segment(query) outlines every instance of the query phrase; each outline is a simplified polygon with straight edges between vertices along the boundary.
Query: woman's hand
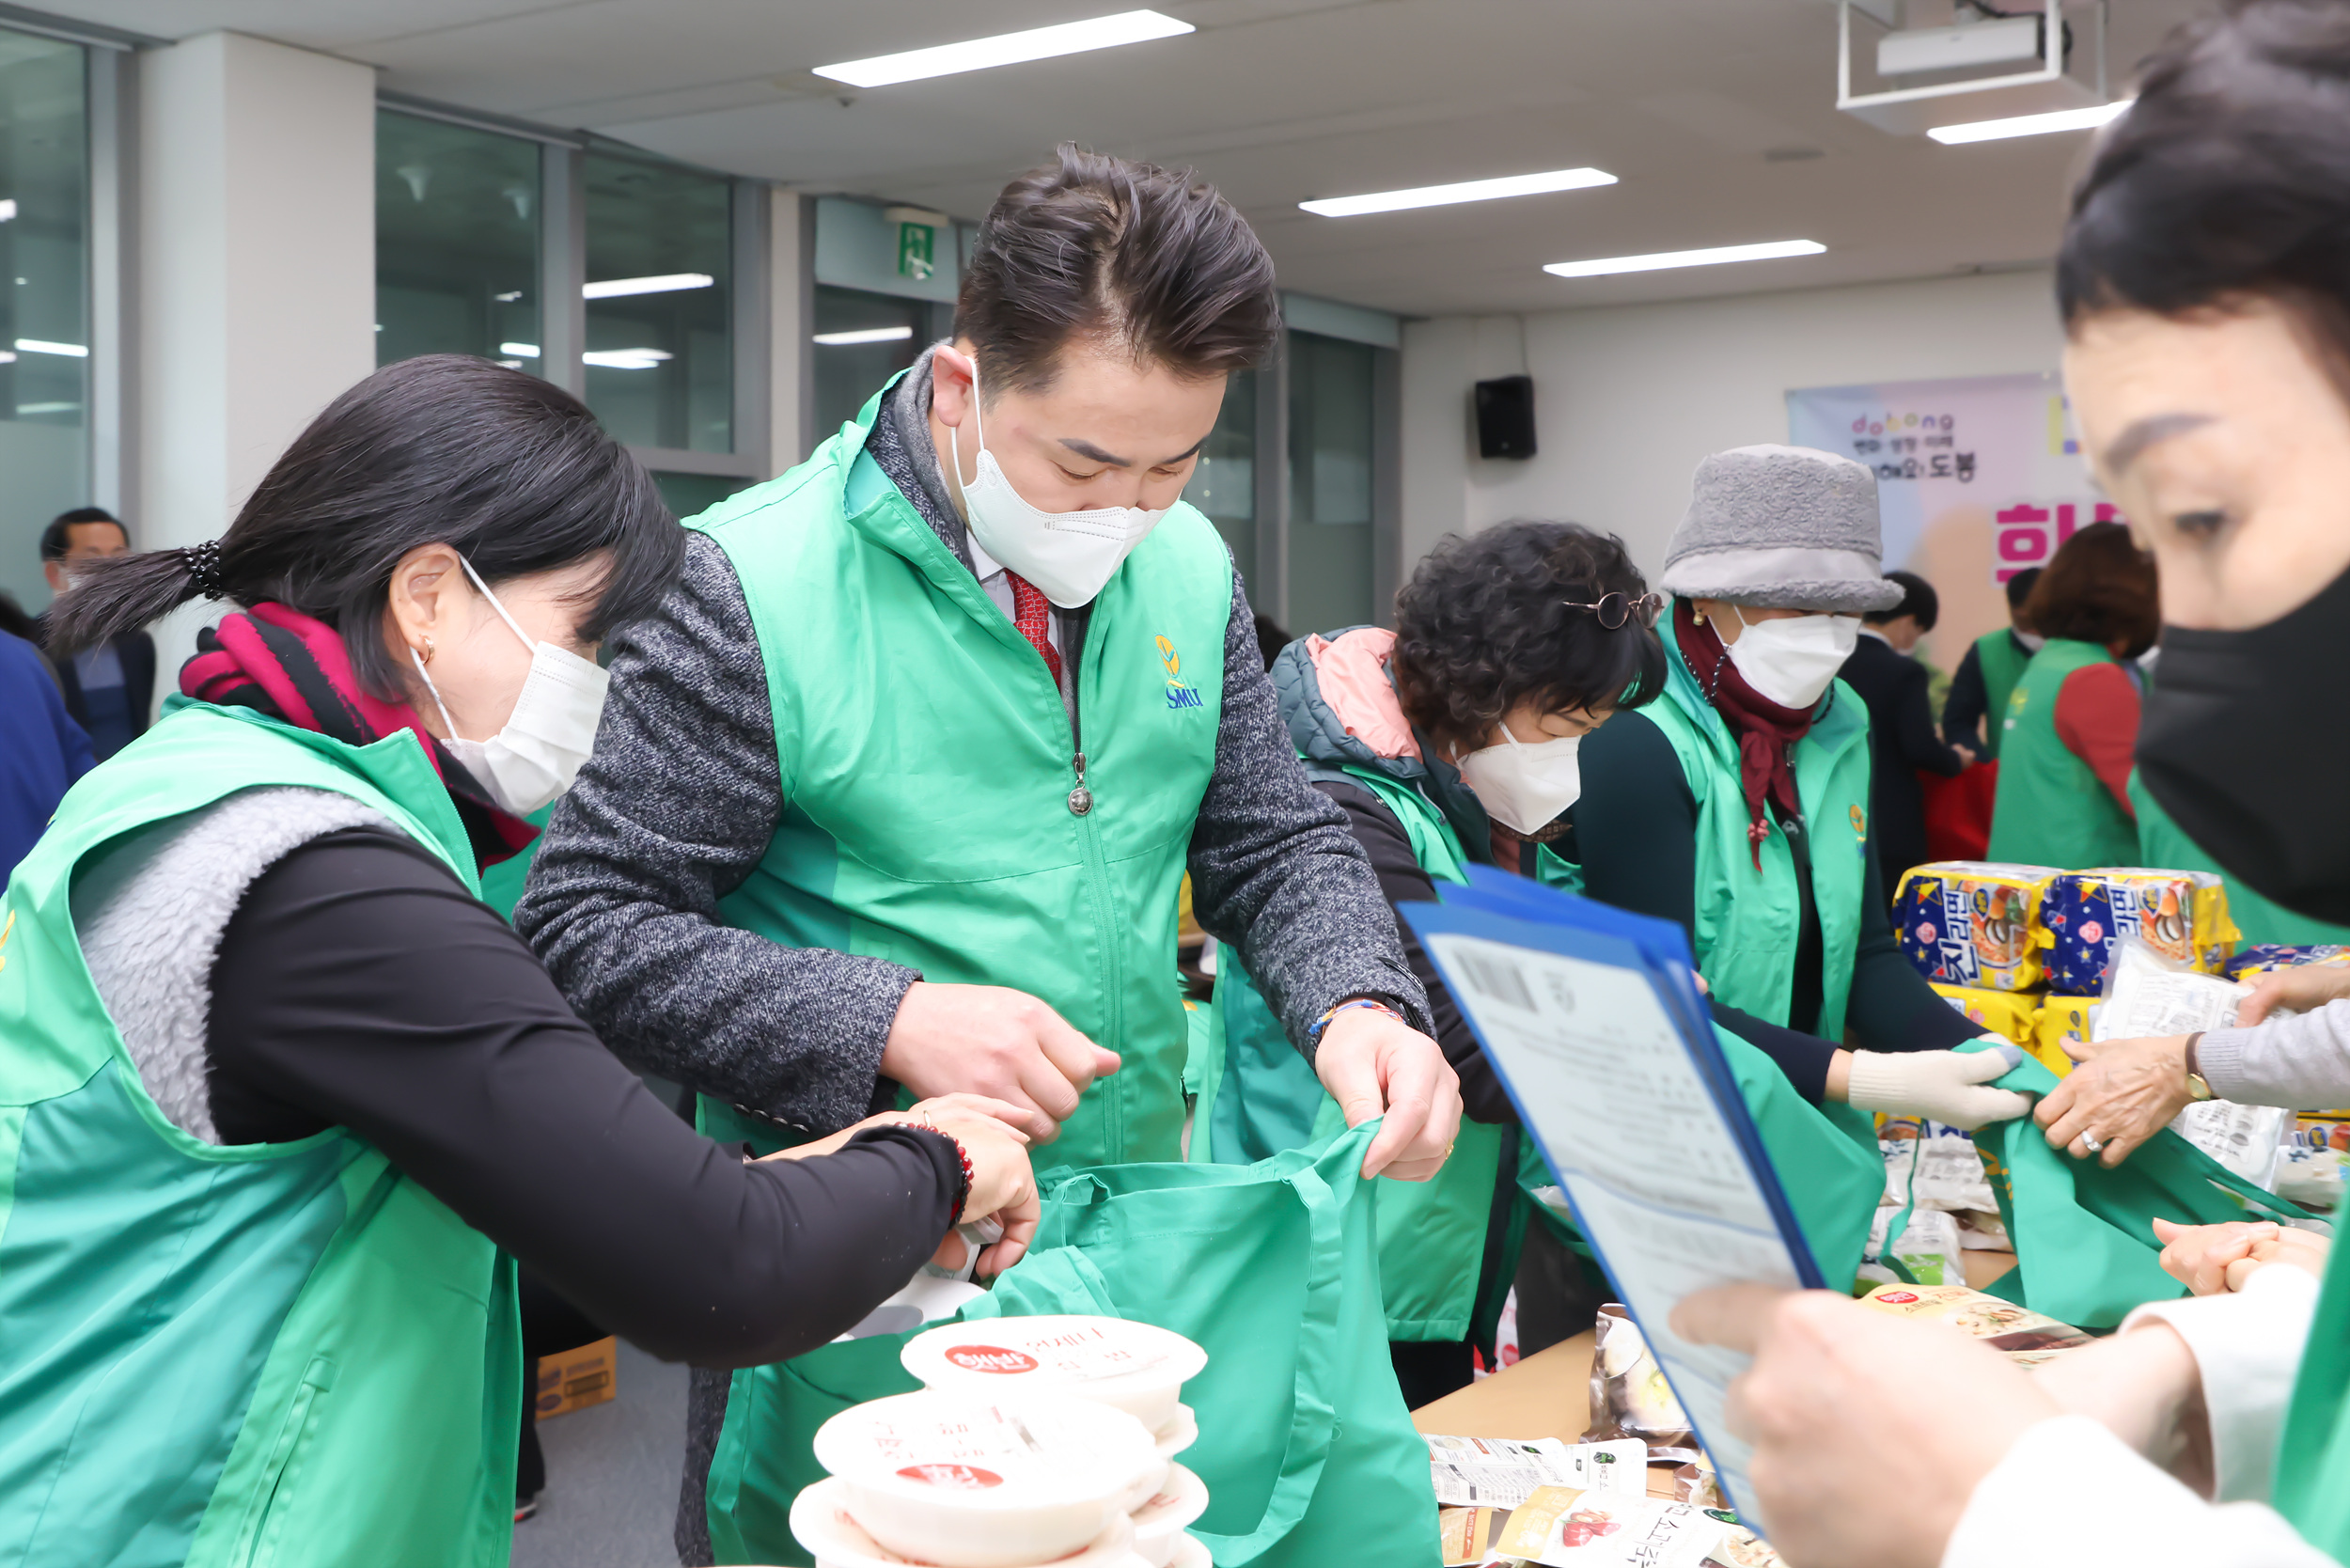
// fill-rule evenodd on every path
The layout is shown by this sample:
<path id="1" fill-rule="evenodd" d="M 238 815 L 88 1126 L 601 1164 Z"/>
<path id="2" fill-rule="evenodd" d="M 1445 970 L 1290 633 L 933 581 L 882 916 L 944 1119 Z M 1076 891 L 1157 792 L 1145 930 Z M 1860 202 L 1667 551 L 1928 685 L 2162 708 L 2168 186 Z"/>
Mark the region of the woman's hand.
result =
<path id="1" fill-rule="evenodd" d="M 1019 1261 L 1033 1239 L 1040 1216 L 1040 1200 L 1027 1151 L 1029 1139 L 1015 1123 L 1026 1118 L 1023 1107 L 978 1095 L 956 1093 L 920 1102 L 898 1118 L 911 1124 L 927 1125 L 957 1140 L 971 1164 L 971 1185 L 962 1223 L 991 1219 L 1002 1227 L 1003 1236 L 981 1251 L 976 1272 L 980 1278 L 991 1278 Z M 940 1261 L 952 1268 L 961 1266 L 963 1239 L 951 1230 L 941 1245 Z"/>
<path id="2" fill-rule="evenodd" d="M 2033 1114 L 2051 1145 L 2080 1160 L 2098 1156 L 2107 1168 L 2117 1167 L 2133 1151 L 2167 1125 L 2192 1101 L 2186 1080 L 2186 1034 L 2092 1043 L 2067 1039 L 2063 1046 L 2079 1065 L 2043 1099 Z"/>
<path id="3" fill-rule="evenodd" d="M 1684 1339 L 1753 1353 L 1755 1362 L 1731 1388 L 1725 1415 L 1731 1431 L 1756 1443 L 1749 1472 L 1762 1533 L 1792 1561 L 1812 1568 L 1935 1568 L 1977 1483 L 2028 1428 L 2062 1412 L 2003 1356 L 1943 1325 L 1901 1320 L 1826 1292 L 1787 1293 L 1754 1283 L 1700 1291 L 1671 1312 L 1671 1330 Z"/>
<path id="4" fill-rule="evenodd" d="M 2307 1013 L 2335 1000 L 2350 999 L 2350 964 L 2303 964 L 2273 971 L 2258 979 L 2250 995 L 2238 1006 L 2236 1027 L 2250 1027 L 2265 1020 L 2275 1009 Z"/>
<path id="5" fill-rule="evenodd" d="M 2154 1233 L 2164 1245 L 2159 1260 L 2161 1266 L 2199 1296 L 2240 1291 L 2252 1273 L 2272 1263 L 2295 1265 L 2322 1280 L 2329 1259 L 2329 1239 L 2271 1222 L 2235 1222 L 2186 1227 L 2157 1218 L 2153 1221 Z"/>
<path id="6" fill-rule="evenodd" d="M 1920 1116 L 1970 1132 L 1989 1123 L 2021 1117 L 2032 1108 L 2028 1095 L 1990 1087 L 1990 1082 L 2014 1069 L 2024 1059 L 2022 1049 L 2007 1043 L 1981 1051 L 1931 1050 L 1897 1053 L 1839 1051 L 1831 1063 L 1826 1090 L 1828 1098 L 1847 1100 L 1855 1108 L 1907 1116 Z"/>

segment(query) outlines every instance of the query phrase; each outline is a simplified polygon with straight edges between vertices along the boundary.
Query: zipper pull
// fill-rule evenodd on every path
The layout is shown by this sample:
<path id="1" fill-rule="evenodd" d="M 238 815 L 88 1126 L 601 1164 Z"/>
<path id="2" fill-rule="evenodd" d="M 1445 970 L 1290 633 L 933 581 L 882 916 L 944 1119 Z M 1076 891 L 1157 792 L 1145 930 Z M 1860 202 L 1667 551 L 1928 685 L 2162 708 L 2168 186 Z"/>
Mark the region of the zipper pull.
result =
<path id="1" fill-rule="evenodd" d="M 1068 807 L 1073 815 L 1083 817 L 1089 812 L 1093 805 L 1093 795 L 1085 783 L 1086 757 L 1081 751 L 1073 755 L 1076 783 L 1067 797 Z"/>

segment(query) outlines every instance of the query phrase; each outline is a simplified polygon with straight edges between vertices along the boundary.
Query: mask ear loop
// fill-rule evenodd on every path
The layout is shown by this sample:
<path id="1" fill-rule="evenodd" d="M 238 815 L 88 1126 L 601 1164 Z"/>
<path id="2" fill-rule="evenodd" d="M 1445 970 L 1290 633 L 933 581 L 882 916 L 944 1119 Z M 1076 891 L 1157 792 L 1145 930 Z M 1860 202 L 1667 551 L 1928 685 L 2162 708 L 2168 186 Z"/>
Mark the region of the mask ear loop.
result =
<path id="1" fill-rule="evenodd" d="M 409 650 L 413 666 L 424 682 L 438 708 L 449 739 L 462 739 L 458 734 L 452 718 L 424 664 L 412 646 Z"/>
<path id="2" fill-rule="evenodd" d="M 972 416 L 976 425 L 980 453 L 985 454 L 983 417 L 979 408 L 979 393 L 976 357 L 972 356 L 971 384 Z M 968 488 L 960 472 L 959 426 L 949 426 L 950 455 L 954 465 L 953 478 L 958 494 Z"/>
<path id="3" fill-rule="evenodd" d="M 460 555 L 461 565 L 473 584 L 493 605 L 501 618 L 526 648 L 535 653 L 539 644 L 518 623 L 462 555 Z"/>

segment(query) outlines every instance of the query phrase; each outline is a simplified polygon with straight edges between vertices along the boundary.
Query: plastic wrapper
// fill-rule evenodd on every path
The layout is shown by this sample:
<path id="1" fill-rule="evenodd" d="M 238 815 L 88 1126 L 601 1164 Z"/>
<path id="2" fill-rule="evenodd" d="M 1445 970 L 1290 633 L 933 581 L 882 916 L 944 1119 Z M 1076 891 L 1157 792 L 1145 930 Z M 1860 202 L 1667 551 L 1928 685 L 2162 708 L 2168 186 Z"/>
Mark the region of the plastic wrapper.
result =
<path id="1" fill-rule="evenodd" d="M 1427 1435 L 1434 1493 L 1440 1505 L 1508 1509 L 1520 1506 L 1541 1486 L 1563 1486 L 1620 1496 L 1647 1496 L 1646 1444 L 1636 1438 L 1570 1445 L 1554 1438 L 1512 1440 Z"/>
<path id="2" fill-rule="evenodd" d="M 1998 1297 L 1961 1286 L 1926 1287 L 1880 1284 L 1862 1297 L 1862 1305 L 1900 1317 L 1943 1322 L 2010 1355 L 2011 1358 L 2031 1366 L 2051 1355 L 2092 1342 L 2081 1330 Z"/>
<path id="3" fill-rule="evenodd" d="M 2125 936 L 2137 937 L 2165 958 L 2215 975 L 2224 968 L 2239 933 L 2228 915 L 2224 884 L 2216 873 L 2136 868 L 2103 868 L 2057 874 L 2038 906 L 2038 921 L 2047 933 L 2047 990 L 2074 996 L 2102 994 L 2116 940 Z"/>
<path id="4" fill-rule="evenodd" d="M 1784 1560 L 1762 1538 L 1742 1526 L 1731 1526 L 1726 1531 L 1723 1541 L 1716 1546 L 1705 1561 L 1709 1568 L 1785 1568 Z"/>
<path id="5" fill-rule="evenodd" d="M 1514 1512 L 1489 1549 L 1496 1557 L 1545 1564 L 1553 1568 L 1698 1568 L 1735 1526 L 1735 1515 L 1647 1497 L 1628 1497 L 1562 1487 L 1544 1487 Z"/>
<path id="6" fill-rule="evenodd" d="M 2100 1041 L 2171 1036 L 2231 1027 L 2249 988 L 2239 982 L 2186 968 L 2133 936 L 2118 941 L 2108 976 L 2108 994 L 2095 1019 L 2094 1038 Z M 2236 1174 L 2262 1187 L 2272 1186 L 2280 1151 L 2295 1121 L 2291 1110 L 2216 1100 L 2186 1105 L 2172 1121 L 2171 1129 Z"/>
<path id="7" fill-rule="evenodd" d="M 2031 1039 L 2025 1047 L 2044 1065 L 2060 1077 L 2067 1075 L 2075 1064 L 2064 1047 L 2065 1042 L 2085 1043 L 2094 1039 L 2095 1015 L 2102 1005 L 2102 997 L 2050 995 L 2040 998 Z"/>
<path id="8" fill-rule="evenodd" d="M 2350 965 L 2350 947 L 2326 945 L 2317 946 L 2295 946 L 2264 944 L 2245 948 L 2232 954 L 2224 971 L 2231 980 L 2248 980 L 2277 969 L 2311 964 Z"/>
<path id="9" fill-rule="evenodd" d="M 1919 1208 L 1950 1211 L 1997 1211 L 1997 1201 L 1973 1139 L 1963 1131 L 1935 1122 L 1893 1118 L 1880 1130 L 1879 1149 L 1886 1167 L 1887 1185 L 1881 1202 L 1898 1207 L 1913 1203 Z"/>
<path id="10" fill-rule="evenodd" d="M 1954 861 L 1931 863 L 1907 871 L 1895 895 L 1892 918 L 1900 949 L 1930 982 L 1972 990 L 2029 992 L 2040 983 L 2045 940 L 2035 917 L 2057 869 L 2024 865 Z"/>
<path id="11" fill-rule="evenodd" d="M 2035 996 L 2013 992 L 1953 986 L 1935 981 L 1930 983 L 1932 989 L 1981 1029 L 2030 1051 L 2041 1000 Z"/>
<path id="12" fill-rule="evenodd" d="M 1938 1285 L 1963 1283 L 1960 1233 L 1955 1218 L 1947 1211 L 1920 1208 L 1911 1210 L 1901 1233 L 1891 1246 L 1892 1256 L 1908 1273 L 1906 1281 L 1885 1257 L 1889 1222 L 1902 1212 L 1898 1207 L 1885 1206 L 1877 1209 L 1858 1278 L 1873 1282 Z"/>
<path id="13" fill-rule="evenodd" d="M 2297 1143 L 2280 1150 L 2274 1189 L 2280 1196 L 2310 1209 L 2331 1211 L 2340 1208 L 2344 1189 L 2342 1152 L 2332 1148 Z"/>
<path id="14" fill-rule="evenodd" d="M 1701 1456 L 1690 1423 L 1638 1328 L 1622 1304 L 1609 1303 L 1600 1307 L 1595 1324 L 1596 1341 L 1590 1376 L 1590 1425 L 1581 1438 L 1586 1444 L 1635 1437 L 1647 1444 L 1651 1462 L 1686 1462 Z"/>

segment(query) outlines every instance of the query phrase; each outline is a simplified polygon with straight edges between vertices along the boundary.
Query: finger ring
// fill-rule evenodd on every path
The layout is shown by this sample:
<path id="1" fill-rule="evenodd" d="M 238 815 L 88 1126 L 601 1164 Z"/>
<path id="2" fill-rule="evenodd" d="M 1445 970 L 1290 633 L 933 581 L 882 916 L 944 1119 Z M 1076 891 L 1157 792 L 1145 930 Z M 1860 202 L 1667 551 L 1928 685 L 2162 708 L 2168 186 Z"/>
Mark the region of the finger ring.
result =
<path id="1" fill-rule="evenodd" d="M 2092 1136 L 2084 1132 L 2081 1136 L 2081 1141 L 2088 1153 L 2094 1154 L 2100 1153 L 2105 1146 L 2103 1141 Z"/>
<path id="2" fill-rule="evenodd" d="M 1457 1146 L 1457 1137 L 1448 1142 L 1446 1152 L 1446 1157 L 1449 1158 Z"/>

